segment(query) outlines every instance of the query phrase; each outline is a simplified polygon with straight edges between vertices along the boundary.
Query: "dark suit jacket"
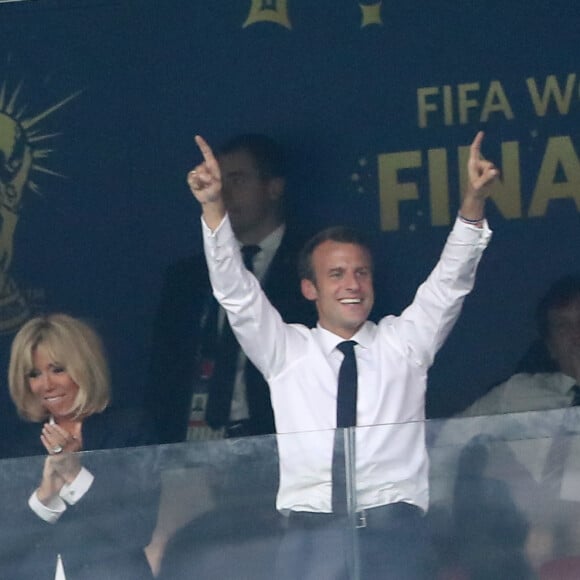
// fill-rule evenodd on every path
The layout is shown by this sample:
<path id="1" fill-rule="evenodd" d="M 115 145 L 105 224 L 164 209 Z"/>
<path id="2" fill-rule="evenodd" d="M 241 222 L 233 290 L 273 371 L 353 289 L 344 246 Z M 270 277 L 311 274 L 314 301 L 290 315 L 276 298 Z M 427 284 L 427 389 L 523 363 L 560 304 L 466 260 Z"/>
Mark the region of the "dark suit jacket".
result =
<path id="1" fill-rule="evenodd" d="M 155 447 L 142 447 L 125 451 L 97 452 L 104 449 L 147 445 L 154 442 L 153 429 L 140 412 L 109 408 L 102 413 L 91 416 L 83 422 L 83 443 L 84 453 L 80 462 L 94 475 L 93 485 L 77 503 L 69 507 L 55 524 L 49 524 L 37 516 L 28 506 L 28 499 L 40 481 L 46 453 L 39 440 L 41 425 L 37 424 L 37 439 L 28 449 L 21 447 L 21 452 L 28 457 L 1 461 L 0 494 L 5 500 L 0 513 L 0 578 L 54 579 L 57 554 L 62 555 L 67 580 L 100 580 L 104 578 L 124 580 L 140 580 L 152 577 L 143 550 L 150 540 L 157 519 L 159 488 Z"/>
<path id="2" fill-rule="evenodd" d="M 165 277 L 161 299 L 154 324 L 149 376 L 145 397 L 148 412 L 154 417 L 161 443 L 171 443 L 184 441 L 186 437 L 194 378 L 198 371 L 196 367 L 201 337 L 201 321 L 211 296 L 211 289 L 204 254 L 199 254 L 181 261 L 169 267 Z M 262 283 L 267 296 L 287 323 L 300 322 L 311 326 L 316 322 L 315 309 L 301 295 L 296 263 L 298 252 L 302 246 L 303 238 L 295 237 L 288 229 Z M 275 427 L 268 386 L 259 372 L 248 361 L 246 371 L 247 394 L 250 416 L 250 429 L 253 434 L 275 433 Z"/>

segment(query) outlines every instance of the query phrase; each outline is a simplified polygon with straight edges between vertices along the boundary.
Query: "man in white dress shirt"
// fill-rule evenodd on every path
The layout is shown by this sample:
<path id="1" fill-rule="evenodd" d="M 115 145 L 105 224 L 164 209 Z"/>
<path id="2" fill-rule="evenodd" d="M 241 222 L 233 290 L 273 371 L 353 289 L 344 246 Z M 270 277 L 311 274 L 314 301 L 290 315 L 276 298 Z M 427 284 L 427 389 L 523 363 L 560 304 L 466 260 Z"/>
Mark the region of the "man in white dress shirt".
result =
<path id="1" fill-rule="evenodd" d="M 346 524 L 337 525 L 332 503 L 332 468 L 334 433 L 337 423 L 337 380 L 343 357 L 338 345 L 353 340 L 358 374 L 355 496 L 349 515 L 359 523 L 360 567 L 363 578 L 375 578 L 387 572 L 399 580 L 430 577 L 424 568 L 425 553 L 420 520 L 428 506 L 428 461 L 424 438 L 426 373 L 460 313 L 463 300 L 473 286 L 476 268 L 491 235 L 483 213 L 490 184 L 499 171 L 481 156 L 482 131 L 472 142 L 468 167 L 469 180 L 458 217 L 437 267 L 418 291 L 413 302 L 399 317 L 385 316 L 377 325 L 367 320 L 374 301 L 372 262 L 369 250 L 352 230 L 341 228 L 324 231 L 306 245 L 301 258 L 302 294 L 317 306 L 318 324 L 313 330 L 301 325 L 286 324 L 268 301 L 255 278 L 244 267 L 223 202 L 220 167 L 209 146 L 201 137 L 195 137 L 205 160 L 188 174 L 188 184 L 201 205 L 205 252 L 214 294 L 226 311 L 233 331 L 245 352 L 268 381 L 275 416 L 280 457 L 280 481 L 276 508 L 287 517 L 291 533 L 283 543 L 275 578 L 347 578 L 352 561 Z"/>

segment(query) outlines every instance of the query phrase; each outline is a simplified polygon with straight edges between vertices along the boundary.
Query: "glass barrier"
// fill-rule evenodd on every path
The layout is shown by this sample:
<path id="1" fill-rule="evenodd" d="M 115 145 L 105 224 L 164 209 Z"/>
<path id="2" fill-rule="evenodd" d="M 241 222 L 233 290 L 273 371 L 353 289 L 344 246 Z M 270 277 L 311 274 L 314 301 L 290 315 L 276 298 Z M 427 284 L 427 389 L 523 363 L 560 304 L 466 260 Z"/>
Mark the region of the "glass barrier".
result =
<path id="1" fill-rule="evenodd" d="M 428 431 L 430 441 L 430 518 L 439 557 L 447 570 L 463 574 L 449 577 L 484 578 L 580 578 L 580 417 L 578 407 L 564 409 L 431 422 Z"/>
<path id="2" fill-rule="evenodd" d="M 89 452 L 71 456 L 32 457 L 0 460 L 0 490 L 3 500 L 0 528 L 0 579 L 130 579 L 233 578 L 237 579 L 308 578 L 429 578 L 437 580 L 547 578 L 580 577 L 580 419 L 577 408 L 558 410 L 351 429 L 336 432 L 328 431 Z M 30 498 L 54 460 L 78 462 L 90 477 L 87 490 L 70 486 L 62 501 L 40 507 Z M 337 457 L 344 457 L 342 504 L 337 504 L 337 463 Z M 412 446 L 417 437 L 426 438 L 430 464 Z M 408 502 L 425 505 L 430 504 L 426 515 Z M 395 460 L 387 450 L 395 448 L 404 461 Z"/>

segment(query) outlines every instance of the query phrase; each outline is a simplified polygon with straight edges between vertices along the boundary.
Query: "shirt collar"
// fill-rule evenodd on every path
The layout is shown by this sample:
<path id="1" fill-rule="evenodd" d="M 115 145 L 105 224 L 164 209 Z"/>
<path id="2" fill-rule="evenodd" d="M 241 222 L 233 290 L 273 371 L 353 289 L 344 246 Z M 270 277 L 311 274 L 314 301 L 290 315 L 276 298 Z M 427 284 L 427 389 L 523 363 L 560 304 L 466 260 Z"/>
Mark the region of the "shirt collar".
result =
<path id="1" fill-rule="evenodd" d="M 320 344 L 322 347 L 324 352 L 327 356 L 335 349 L 337 345 L 346 340 L 343 338 L 325 329 L 318 323 L 316 328 Z M 370 348 L 376 327 L 375 324 L 367 320 L 359 330 L 349 339 L 354 341 L 364 349 Z"/>
<path id="2" fill-rule="evenodd" d="M 261 251 L 255 256 L 253 263 L 253 270 L 256 277 L 262 282 L 265 275 L 280 245 L 285 232 L 285 224 L 280 225 L 257 244 L 260 248 Z M 244 244 L 239 243 L 240 247 Z"/>
<path id="3" fill-rule="evenodd" d="M 282 224 L 279 226 L 264 238 L 259 244 L 263 252 L 268 253 L 274 254 L 277 250 L 280 245 L 282 239 L 285 232 L 285 224 Z"/>
<path id="4" fill-rule="evenodd" d="M 284 223 L 282 223 L 275 229 L 264 238 L 257 244 L 260 247 L 261 251 L 267 254 L 274 254 L 277 250 L 280 244 L 285 232 L 286 227 Z M 241 247 L 244 245 L 238 241 L 239 246 Z"/>

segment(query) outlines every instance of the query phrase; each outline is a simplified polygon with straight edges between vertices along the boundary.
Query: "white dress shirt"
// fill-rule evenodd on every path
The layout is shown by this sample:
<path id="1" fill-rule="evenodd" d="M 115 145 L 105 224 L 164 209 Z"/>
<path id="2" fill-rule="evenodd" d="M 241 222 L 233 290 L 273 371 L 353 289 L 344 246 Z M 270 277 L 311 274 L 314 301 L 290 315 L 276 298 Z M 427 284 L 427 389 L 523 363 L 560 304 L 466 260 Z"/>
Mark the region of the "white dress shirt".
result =
<path id="1" fill-rule="evenodd" d="M 65 483 L 62 487 L 58 495 L 51 499 L 47 504 L 43 504 L 38 498 L 37 491 L 33 492 L 29 499 L 29 506 L 40 518 L 49 523 L 56 523 L 66 510 L 68 505 L 75 505 L 85 495 L 92 485 L 94 477 L 86 468 L 82 467 L 74 480 L 70 483 Z"/>
<path id="2" fill-rule="evenodd" d="M 570 406 L 574 398 L 572 388 L 576 383 L 575 379 L 560 372 L 530 374 L 522 373 L 516 374 L 502 384 L 498 385 L 467 408 L 460 416 L 468 416 L 489 415 L 561 408 Z"/>
<path id="3" fill-rule="evenodd" d="M 403 501 L 417 505 L 426 511 L 428 504 L 428 461 L 424 439 L 425 397 L 427 372 L 458 316 L 465 296 L 472 288 L 478 263 L 491 235 L 486 222 L 481 229 L 456 221 L 440 260 L 428 279 L 419 289 L 412 304 L 399 317 L 387 316 L 377 324 L 367 321 L 354 336 L 358 373 L 356 460 L 357 510 Z M 342 338 L 320 327 L 310 329 L 302 325 L 286 324 L 268 301 L 255 277 L 245 269 L 227 215 L 213 233 L 202 220 L 205 250 L 214 294 L 227 312 L 233 330 L 247 355 L 266 378 L 270 387 L 277 430 L 280 460 L 280 482 L 277 503 L 279 511 L 331 512 L 331 467 L 336 416 L 337 377 L 342 355 L 336 348 Z"/>

